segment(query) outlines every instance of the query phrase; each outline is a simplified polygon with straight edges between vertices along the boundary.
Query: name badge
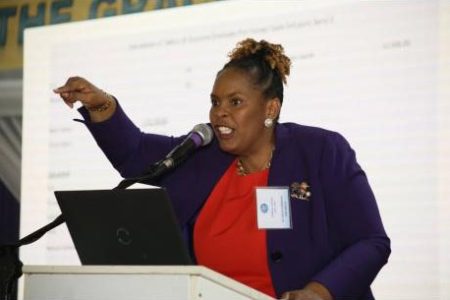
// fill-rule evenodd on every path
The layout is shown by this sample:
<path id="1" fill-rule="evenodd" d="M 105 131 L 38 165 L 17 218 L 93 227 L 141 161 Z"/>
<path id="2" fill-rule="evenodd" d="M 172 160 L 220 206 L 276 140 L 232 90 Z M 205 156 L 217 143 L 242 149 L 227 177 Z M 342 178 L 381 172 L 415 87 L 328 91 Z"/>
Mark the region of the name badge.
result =
<path id="1" fill-rule="evenodd" d="M 256 190 L 257 220 L 258 229 L 292 229 L 291 210 L 289 192 L 289 187 L 257 187 Z"/>

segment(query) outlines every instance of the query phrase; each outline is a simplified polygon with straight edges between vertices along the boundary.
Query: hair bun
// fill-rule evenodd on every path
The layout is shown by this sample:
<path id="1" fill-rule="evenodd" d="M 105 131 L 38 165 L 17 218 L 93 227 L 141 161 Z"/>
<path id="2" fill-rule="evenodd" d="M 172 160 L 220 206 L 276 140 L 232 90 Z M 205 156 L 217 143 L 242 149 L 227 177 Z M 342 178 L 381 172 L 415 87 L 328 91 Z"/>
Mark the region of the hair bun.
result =
<path id="1" fill-rule="evenodd" d="M 240 60 L 252 56 L 260 57 L 269 65 L 271 69 L 277 71 L 277 72 L 284 83 L 286 83 L 286 78 L 290 73 L 291 62 L 289 58 L 284 54 L 284 48 L 279 44 L 273 44 L 268 42 L 264 40 L 259 41 L 259 42 L 251 38 L 247 38 L 247 39 L 240 41 L 237 45 L 229 54 L 230 60 Z"/>

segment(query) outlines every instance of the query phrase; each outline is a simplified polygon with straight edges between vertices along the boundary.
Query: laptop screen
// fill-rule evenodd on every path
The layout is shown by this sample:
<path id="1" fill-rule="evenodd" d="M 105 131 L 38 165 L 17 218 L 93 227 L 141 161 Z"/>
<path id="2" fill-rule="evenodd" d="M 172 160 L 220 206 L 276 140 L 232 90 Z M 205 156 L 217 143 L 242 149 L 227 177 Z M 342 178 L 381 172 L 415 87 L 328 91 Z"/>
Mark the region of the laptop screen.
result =
<path id="1" fill-rule="evenodd" d="M 192 263 L 175 217 L 167 192 L 163 189 L 133 189 L 131 190 L 99 190 L 77 191 L 56 191 L 55 196 L 60 207 L 82 265 L 188 265 Z"/>

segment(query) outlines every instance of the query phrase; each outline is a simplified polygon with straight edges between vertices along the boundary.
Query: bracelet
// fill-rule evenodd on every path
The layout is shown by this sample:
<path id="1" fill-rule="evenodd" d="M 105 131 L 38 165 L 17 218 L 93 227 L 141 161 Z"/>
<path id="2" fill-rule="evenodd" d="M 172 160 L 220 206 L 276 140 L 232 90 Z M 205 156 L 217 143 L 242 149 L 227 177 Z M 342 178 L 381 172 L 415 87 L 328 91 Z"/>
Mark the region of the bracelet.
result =
<path id="1" fill-rule="evenodd" d="M 87 108 L 88 111 L 95 112 L 102 112 L 106 110 L 112 105 L 113 98 L 114 97 L 109 94 L 103 91 L 102 91 L 107 98 L 107 101 L 103 104 L 100 106 Z"/>

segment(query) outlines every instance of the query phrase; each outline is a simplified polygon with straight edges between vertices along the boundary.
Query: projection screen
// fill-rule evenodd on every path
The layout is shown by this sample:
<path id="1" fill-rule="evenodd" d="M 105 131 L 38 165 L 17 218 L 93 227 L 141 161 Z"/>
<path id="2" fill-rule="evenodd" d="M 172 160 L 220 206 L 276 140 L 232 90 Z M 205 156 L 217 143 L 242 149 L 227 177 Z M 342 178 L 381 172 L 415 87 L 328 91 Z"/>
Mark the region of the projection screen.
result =
<path id="1" fill-rule="evenodd" d="M 356 151 L 358 160 L 366 172 L 377 199 L 386 229 L 392 241 L 392 255 L 373 285 L 375 294 L 380 299 L 450 299 L 449 183 L 450 173 L 450 6 L 448 1 L 222 1 L 187 7 L 30 29 L 25 31 L 24 66 L 24 95 L 21 212 L 21 237 L 52 220 L 60 213 L 53 195 L 54 190 L 87 189 L 106 189 L 115 186 L 121 179 L 101 152 L 83 124 L 71 120 L 81 117 L 76 110 L 71 110 L 52 93 L 52 89 L 61 85 L 72 75 L 82 76 L 117 97 L 125 111 L 143 131 L 172 135 L 186 134 L 195 124 L 208 122 L 209 96 L 216 73 L 227 60 L 227 54 L 239 40 L 248 37 L 281 43 L 293 61 L 280 120 L 327 128 L 342 133 Z M 62 224 L 39 241 L 22 249 L 21 258 L 25 264 L 80 264 L 66 227 Z"/>

